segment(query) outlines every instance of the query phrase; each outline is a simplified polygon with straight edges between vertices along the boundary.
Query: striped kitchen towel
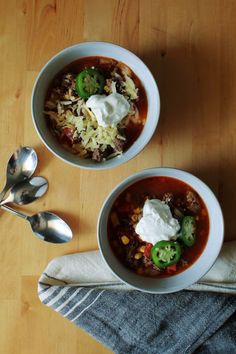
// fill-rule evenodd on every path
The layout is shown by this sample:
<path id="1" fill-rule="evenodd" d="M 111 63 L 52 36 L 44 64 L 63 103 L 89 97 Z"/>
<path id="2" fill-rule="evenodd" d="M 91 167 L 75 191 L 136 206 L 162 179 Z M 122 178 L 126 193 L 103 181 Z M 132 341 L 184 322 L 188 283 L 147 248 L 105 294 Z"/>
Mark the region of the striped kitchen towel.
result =
<path id="1" fill-rule="evenodd" d="M 104 263 L 98 251 L 81 253 L 59 257 L 51 261 L 40 278 L 38 286 L 38 292 L 41 301 L 89 333 L 116 353 L 154 354 L 213 353 L 236 353 L 236 295 L 236 241 L 225 243 L 217 262 L 202 280 L 188 289 L 193 291 L 182 291 L 172 294 L 157 295 L 144 293 L 134 290 L 121 282 L 112 274 Z"/>

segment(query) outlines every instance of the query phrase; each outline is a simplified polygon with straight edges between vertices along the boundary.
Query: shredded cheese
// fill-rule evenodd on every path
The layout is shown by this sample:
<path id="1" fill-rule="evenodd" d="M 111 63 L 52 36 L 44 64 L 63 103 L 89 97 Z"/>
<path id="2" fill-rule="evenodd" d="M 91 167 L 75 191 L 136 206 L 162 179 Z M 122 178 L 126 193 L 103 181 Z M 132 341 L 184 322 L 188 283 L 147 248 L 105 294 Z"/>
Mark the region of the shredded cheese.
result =
<path id="1" fill-rule="evenodd" d="M 50 116 L 51 119 L 53 119 L 58 127 L 63 128 L 67 127 L 75 130 L 74 136 L 80 137 L 80 142 L 72 145 L 78 152 L 80 156 L 84 156 L 88 151 L 93 151 L 99 147 L 104 152 L 108 146 L 115 147 L 113 142 L 118 134 L 118 131 L 116 127 L 105 127 L 99 126 L 95 117 L 93 113 L 86 107 L 84 100 L 79 100 L 73 104 L 73 110 L 69 109 L 61 101 L 57 105 L 57 113 L 53 111 L 47 111 L 46 114 Z M 83 114 L 77 116 L 76 112 L 79 112 Z"/>
<path id="2" fill-rule="evenodd" d="M 138 98 L 138 90 L 135 86 L 134 82 L 129 76 L 125 75 L 125 81 L 123 82 L 125 93 L 129 96 L 131 100 L 134 100 Z"/>

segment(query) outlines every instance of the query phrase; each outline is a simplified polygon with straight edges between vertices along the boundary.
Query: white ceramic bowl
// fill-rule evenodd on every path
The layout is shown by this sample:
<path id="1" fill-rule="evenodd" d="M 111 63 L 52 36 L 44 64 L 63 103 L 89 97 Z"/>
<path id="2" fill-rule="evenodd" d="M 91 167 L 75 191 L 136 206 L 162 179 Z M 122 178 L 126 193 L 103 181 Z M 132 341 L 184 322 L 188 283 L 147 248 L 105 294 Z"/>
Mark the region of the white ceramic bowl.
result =
<path id="1" fill-rule="evenodd" d="M 84 42 L 65 49 L 57 54 L 51 59 L 47 63 L 40 72 L 37 78 L 33 89 L 31 106 L 34 125 L 41 139 L 50 151 L 58 157 L 67 162 L 81 168 L 94 169 L 105 169 L 114 167 L 123 164 L 138 154 L 147 144 L 151 138 L 156 128 L 158 122 L 160 110 L 160 102 L 158 89 L 155 81 L 151 73 L 145 64 L 135 55 L 131 52 L 115 44 L 104 42 Z M 44 100 L 49 86 L 56 74 L 62 70 L 67 65 L 80 58 L 90 56 L 100 56 L 113 58 L 124 63 L 129 66 L 140 79 L 146 92 L 148 103 L 148 108 L 147 119 L 143 131 L 131 147 L 120 156 L 100 163 L 95 162 L 90 159 L 83 159 L 65 150 L 51 133 L 46 123 L 44 112 Z"/>
<path id="2" fill-rule="evenodd" d="M 109 195 L 102 206 L 98 221 L 97 230 L 99 249 L 106 263 L 113 273 L 124 282 L 137 289 L 145 292 L 161 294 L 175 292 L 186 288 L 199 280 L 204 274 L 208 272 L 214 263 L 221 249 L 224 235 L 224 223 L 221 208 L 216 198 L 213 193 L 206 184 L 192 174 L 181 170 L 169 168 L 152 168 L 137 173 L 129 177 L 120 183 Z M 109 244 L 107 232 L 107 223 L 110 210 L 114 202 L 119 195 L 123 191 L 129 186 L 138 181 L 152 176 L 163 176 L 176 178 L 190 185 L 200 196 L 203 200 L 207 208 L 210 221 L 209 235 L 207 243 L 200 257 L 191 266 L 181 273 L 170 277 L 160 278 L 149 278 L 138 275 L 124 266 L 115 256 Z"/>

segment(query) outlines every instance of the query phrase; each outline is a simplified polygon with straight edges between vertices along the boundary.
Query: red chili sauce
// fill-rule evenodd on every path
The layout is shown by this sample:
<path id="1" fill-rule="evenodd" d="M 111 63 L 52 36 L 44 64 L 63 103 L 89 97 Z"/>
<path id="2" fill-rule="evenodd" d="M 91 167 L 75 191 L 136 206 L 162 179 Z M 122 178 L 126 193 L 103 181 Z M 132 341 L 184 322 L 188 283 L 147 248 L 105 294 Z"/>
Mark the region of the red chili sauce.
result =
<path id="1" fill-rule="evenodd" d="M 198 258 L 201 254 L 207 243 L 209 231 L 209 218 L 207 209 L 203 201 L 196 191 L 187 184 L 177 179 L 170 177 L 151 177 L 139 181 L 135 183 L 122 192 L 116 200 L 111 209 L 108 220 L 108 237 L 112 249 L 118 259 L 129 268 L 133 270 L 140 275 L 151 277 L 170 276 L 182 272 L 192 265 Z M 147 243 L 141 239 L 135 231 L 135 226 L 142 216 L 142 209 L 147 198 L 150 199 L 158 199 L 162 200 L 169 205 L 173 217 L 179 220 L 180 224 L 184 216 L 193 216 L 196 222 L 196 236 L 195 243 L 190 247 L 185 246 L 181 241 L 177 240 L 181 245 L 182 251 L 181 258 L 175 267 L 160 269 L 152 262 L 151 255 L 146 252 Z"/>

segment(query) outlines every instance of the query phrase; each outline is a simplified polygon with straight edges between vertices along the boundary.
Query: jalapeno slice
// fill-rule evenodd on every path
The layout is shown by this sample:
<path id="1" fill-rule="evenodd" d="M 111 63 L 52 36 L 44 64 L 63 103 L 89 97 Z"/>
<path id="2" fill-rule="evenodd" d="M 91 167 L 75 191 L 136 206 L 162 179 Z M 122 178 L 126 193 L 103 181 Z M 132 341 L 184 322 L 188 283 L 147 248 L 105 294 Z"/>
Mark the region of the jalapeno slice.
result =
<path id="1" fill-rule="evenodd" d="M 79 73 L 76 78 L 76 91 L 79 96 L 85 99 L 90 97 L 92 95 L 97 94 L 101 94 L 103 91 L 105 83 L 105 80 L 103 76 L 95 69 L 89 68 L 91 69 L 86 69 Z"/>
<path id="2" fill-rule="evenodd" d="M 192 216 L 185 216 L 182 221 L 181 233 L 180 238 L 184 244 L 188 247 L 192 247 L 196 240 L 196 222 L 194 217 Z"/>
<path id="3" fill-rule="evenodd" d="M 179 243 L 175 241 L 159 241 L 152 247 L 151 252 L 151 257 L 154 264 L 159 268 L 165 268 L 168 266 L 175 264 L 180 260 L 181 254 L 181 247 Z"/>

